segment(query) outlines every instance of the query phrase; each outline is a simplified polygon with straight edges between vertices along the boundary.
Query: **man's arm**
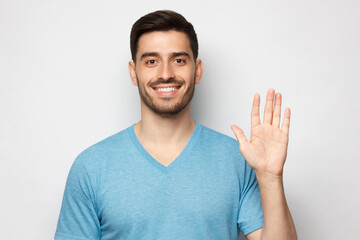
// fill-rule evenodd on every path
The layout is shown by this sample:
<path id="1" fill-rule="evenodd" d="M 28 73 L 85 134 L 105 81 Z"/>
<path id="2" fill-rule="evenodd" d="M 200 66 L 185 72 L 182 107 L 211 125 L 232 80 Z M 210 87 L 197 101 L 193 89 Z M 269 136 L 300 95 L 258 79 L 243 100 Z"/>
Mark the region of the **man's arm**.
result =
<path id="1" fill-rule="evenodd" d="M 246 236 L 248 240 L 269 239 L 296 239 L 296 232 L 294 224 L 288 207 L 286 201 L 283 187 L 282 180 L 278 180 L 280 181 L 273 184 L 273 186 L 263 186 L 259 182 L 264 218 L 264 224 L 263 228 L 258 230 L 251 233 Z"/>
<path id="2" fill-rule="evenodd" d="M 239 127 L 231 126 L 239 142 L 240 150 L 248 163 L 254 170 L 258 181 L 262 204 L 264 219 L 263 228 L 251 233 L 246 236 L 249 240 L 296 240 L 297 236 L 294 224 L 288 207 L 286 201 L 283 184 L 283 168 L 286 158 L 290 118 L 290 109 L 286 108 L 282 125 L 280 130 L 281 106 L 281 95 L 270 88 L 268 92 L 265 106 L 264 119 L 263 123 L 260 122 L 259 110 L 260 102 L 260 97 L 257 93 L 254 98 L 251 116 L 251 136 L 249 142 L 242 131 Z"/>
<path id="3" fill-rule="evenodd" d="M 96 240 L 101 239 L 100 223 L 98 217 L 95 201 L 95 190 L 91 180 L 89 173 L 86 168 L 83 160 L 81 156 L 88 158 L 89 153 L 85 152 L 78 156 L 72 165 L 72 166 L 68 176 L 59 217 L 55 236 L 55 240 L 64 240 L 83 239 Z"/>

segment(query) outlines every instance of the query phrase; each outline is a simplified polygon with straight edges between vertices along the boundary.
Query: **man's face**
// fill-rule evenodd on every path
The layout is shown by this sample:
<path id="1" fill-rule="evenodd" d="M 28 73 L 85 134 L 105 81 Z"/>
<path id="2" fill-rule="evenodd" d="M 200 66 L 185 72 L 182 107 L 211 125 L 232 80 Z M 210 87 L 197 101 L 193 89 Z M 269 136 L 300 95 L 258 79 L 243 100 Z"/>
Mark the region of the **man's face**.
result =
<path id="1" fill-rule="evenodd" d="M 187 35 L 185 33 L 174 31 L 156 31 L 144 34 L 139 38 L 138 45 L 138 49 L 136 57 L 136 64 L 129 62 L 129 69 L 133 84 L 138 86 L 140 97 L 145 106 L 155 113 L 165 116 L 174 115 L 185 109 L 189 104 L 192 98 L 194 92 L 195 84 L 199 83 L 202 72 L 202 65 L 200 59 L 195 63 Z"/>

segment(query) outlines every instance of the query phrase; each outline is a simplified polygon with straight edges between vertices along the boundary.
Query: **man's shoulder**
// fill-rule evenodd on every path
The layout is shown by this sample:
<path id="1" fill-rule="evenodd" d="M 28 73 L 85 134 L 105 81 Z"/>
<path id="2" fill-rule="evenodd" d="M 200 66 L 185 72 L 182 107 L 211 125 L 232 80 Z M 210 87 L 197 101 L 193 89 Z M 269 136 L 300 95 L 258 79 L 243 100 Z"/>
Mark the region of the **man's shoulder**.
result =
<path id="1" fill-rule="evenodd" d="M 201 137 L 199 142 L 200 144 L 201 149 L 209 151 L 214 154 L 215 153 L 229 155 L 235 156 L 233 157 L 237 158 L 242 157 L 240 152 L 239 149 L 239 144 L 237 140 L 229 136 L 208 127 L 202 125 Z"/>
<path id="2" fill-rule="evenodd" d="M 239 144 L 237 140 L 231 137 L 213 129 L 203 126 L 202 125 L 201 137 L 199 142 L 197 146 L 197 150 L 201 152 L 202 155 L 207 157 L 210 159 L 216 159 L 218 162 L 220 158 L 222 163 L 223 162 L 230 165 L 227 166 L 232 166 L 239 169 L 244 169 L 246 163 L 244 158 L 241 153 L 239 149 Z"/>
<path id="3" fill-rule="evenodd" d="M 131 139 L 129 135 L 129 132 L 132 126 L 126 128 L 88 147 L 79 154 L 77 157 L 84 160 L 100 158 L 102 159 L 110 157 L 113 155 L 118 155 L 122 152 L 125 152 L 131 149 L 132 144 Z"/>
<path id="4" fill-rule="evenodd" d="M 216 143 L 232 144 L 238 145 L 237 140 L 233 138 L 218 131 L 203 125 L 202 126 L 202 132 L 203 138 Z"/>

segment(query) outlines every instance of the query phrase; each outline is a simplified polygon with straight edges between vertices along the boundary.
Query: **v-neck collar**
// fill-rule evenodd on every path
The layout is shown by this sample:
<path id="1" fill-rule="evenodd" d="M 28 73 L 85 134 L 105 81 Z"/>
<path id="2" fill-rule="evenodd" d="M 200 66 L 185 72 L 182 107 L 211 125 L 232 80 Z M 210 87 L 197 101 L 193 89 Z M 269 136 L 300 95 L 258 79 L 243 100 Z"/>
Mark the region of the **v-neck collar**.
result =
<path id="1" fill-rule="evenodd" d="M 151 156 L 145 149 L 141 144 L 136 135 L 134 130 L 134 126 L 135 124 L 128 128 L 128 133 L 136 149 L 140 152 L 142 156 L 156 168 L 164 173 L 168 173 L 174 169 L 180 164 L 182 163 L 184 158 L 186 159 L 189 155 L 197 140 L 200 134 L 202 128 L 201 124 L 195 122 L 196 124 L 191 136 L 187 144 L 181 153 L 176 158 L 176 159 L 171 162 L 171 164 L 166 167 Z"/>

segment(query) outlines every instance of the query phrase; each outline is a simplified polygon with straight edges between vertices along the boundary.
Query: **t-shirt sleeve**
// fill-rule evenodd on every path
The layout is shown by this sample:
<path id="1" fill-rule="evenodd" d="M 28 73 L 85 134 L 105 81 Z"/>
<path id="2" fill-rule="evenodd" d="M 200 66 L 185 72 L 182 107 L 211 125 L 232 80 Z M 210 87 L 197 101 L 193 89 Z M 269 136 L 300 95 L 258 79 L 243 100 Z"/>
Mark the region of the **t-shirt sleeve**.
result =
<path id="1" fill-rule="evenodd" d="M 88 174 L 81 158 L 79 156 L 74 162 L 68 176 L 64 194 L 56 232 L 55 235 L 55 240 L 71 240 L 100 239 L 101 237 L 100 227 L 95 200 L 96 193 L 92 185 Z"/>
<path id="2" fill-rule="evenodd" d="M 246 160 L 244 160 L 244 176 L 242 185 L 241 189 L 241 195 L 239 204 L 238 221 L 237 221 L 240 229 L 245 236 L 250 233 L 260 228 L 262 228 L 263 224 L 263 215 L 259 188 L 255 173 L 253 169 L 247 164 Z"/>

